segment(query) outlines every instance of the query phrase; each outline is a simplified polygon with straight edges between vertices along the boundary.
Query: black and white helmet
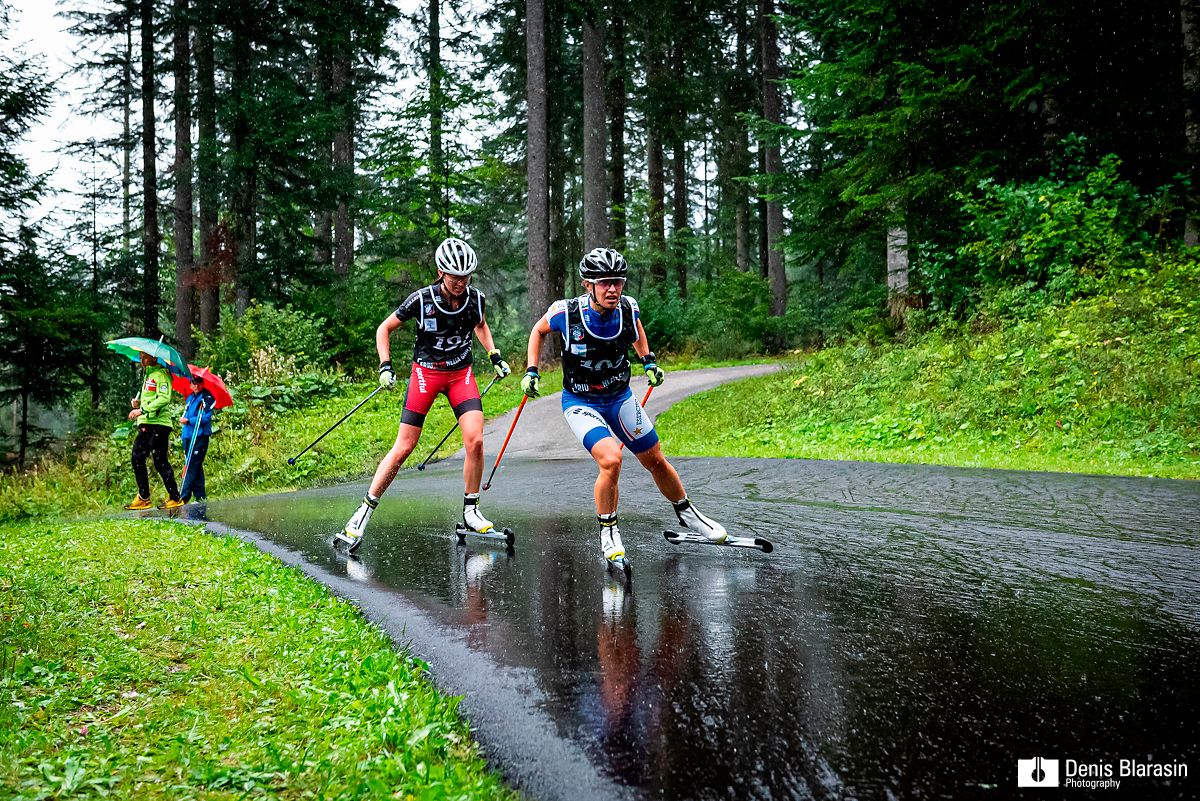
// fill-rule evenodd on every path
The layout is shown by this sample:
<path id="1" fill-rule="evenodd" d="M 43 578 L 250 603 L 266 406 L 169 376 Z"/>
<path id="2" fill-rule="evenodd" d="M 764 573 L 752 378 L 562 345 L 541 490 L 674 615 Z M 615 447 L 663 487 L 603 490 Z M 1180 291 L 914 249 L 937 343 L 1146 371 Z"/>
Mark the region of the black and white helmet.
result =
<path id="1" fill-rule="evenodd" d="M 581 280 L 594 280 L 607 277 L 615 277 L 626 278 L 628 274 L 628 264 L 621 253 L 611 248 L 595 248 L 585 255 L 579 264 L 579 272 Z"/>
<path id="2" fill-rule="evenodd" d="M 475 252 L 467 243 L 460 239 L 451 237 L 444 240 L 438 247 L 435 254 L 435 262 L 438 269 L 444 273 L 459 276 L 466 276 L 471 274 L 477 269 L 478 261 Z"/>

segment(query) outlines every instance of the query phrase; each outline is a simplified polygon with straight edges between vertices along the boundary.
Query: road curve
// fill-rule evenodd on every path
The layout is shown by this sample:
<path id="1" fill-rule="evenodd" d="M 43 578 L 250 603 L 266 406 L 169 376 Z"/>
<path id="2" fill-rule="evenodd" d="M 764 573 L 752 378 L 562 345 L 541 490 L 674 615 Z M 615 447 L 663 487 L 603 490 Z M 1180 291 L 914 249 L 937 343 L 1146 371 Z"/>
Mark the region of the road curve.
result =
<path id="1" fill-rule="evenodd" d="M 563 419 L 561 409 L 561 391 L 527 402 L 504 456 L 505 461 L 511 458 L 566 459 L 587 459 L 587 453 L 574 438 Z M 647 411 L 652 420 L 675 403 L 695 394 L 729 382 L 779 371 L 780 363 L 767 363 L 672 372 L 668 371 L 665 382 L 654 390 Z M 515 414 L 514 410 L 490 421 L 485 427 L 484 436 L 491 454 L 498 451 Z M 635 378 L 631 385 L 640 398 L 645 392 L 645 383 Z M 463 458 L 461 449 L 450 458 Z"/>

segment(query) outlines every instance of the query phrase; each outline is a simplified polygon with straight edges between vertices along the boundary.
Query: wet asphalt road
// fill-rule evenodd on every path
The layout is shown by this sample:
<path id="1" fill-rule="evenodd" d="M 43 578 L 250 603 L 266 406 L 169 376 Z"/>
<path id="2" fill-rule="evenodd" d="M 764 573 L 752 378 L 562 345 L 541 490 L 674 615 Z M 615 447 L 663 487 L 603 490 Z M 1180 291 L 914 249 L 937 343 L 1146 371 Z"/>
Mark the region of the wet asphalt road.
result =
<path id="1" fill-rule="evenodd" d="M 1200 483 L 816 461 L 673 459 L 700 508 L 731 526 L 773 539 L 776 553 L 668 544 L 660 536 L 672 513 L 639 465 L 629 459 L 622 479 L 621 528 L 635 571 L 629 587 L 605 573 L 591 506 L 592 463 L 586 460 L 506 459 L 481 509 L 519 534 L 514 553 L 477 541 L 457 547 L 452 532 L 462 499 L 459 463 L 403 472 L 379 508 L 357 560 L 335 554 L 329 542 L 364 492 L 365 483 L 207 505 L 212 529 L 260 531 L 262 546 L 358 602 L 366 615 L 428 662 L 443 689 L 466 696 L 462 706 L 490 760 L 531 797 L 540 799 L 947 798 L 1016 796 L 1016 759 L 1036 756 L 1094 762 L 1130 759 L 1189 762 L 1190 779 L 1124 779 L 1120 791 L 1062 790 L 1062 797 L 1194 798 L 1200 795 L 1196 666 L 1200 663 Z"/>

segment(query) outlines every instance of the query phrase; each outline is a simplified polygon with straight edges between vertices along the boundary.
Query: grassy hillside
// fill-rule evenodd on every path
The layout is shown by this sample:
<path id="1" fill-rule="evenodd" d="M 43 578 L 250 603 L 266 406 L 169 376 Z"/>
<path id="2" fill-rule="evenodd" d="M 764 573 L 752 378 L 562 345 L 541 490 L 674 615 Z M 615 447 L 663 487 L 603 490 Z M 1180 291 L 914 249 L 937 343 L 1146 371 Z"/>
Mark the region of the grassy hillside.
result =
<path id="1" fill-rule="evenodd" d="M 968 323 L 941 326 L 888 345 L 851 344 L 793 356 L 783 373 L 719 388 L 688 400 L 666 412 L 657 422 L 671 454 L 865 460 L 1192 478 L 1200 478 L 1200 261 L 1181 257 L 1162 263 L 1156 271 L 1129 270 L 1107 280 L 1097 293 L 1062 306 L 1019 306 L 1011 295 L 996 299 Z"/>

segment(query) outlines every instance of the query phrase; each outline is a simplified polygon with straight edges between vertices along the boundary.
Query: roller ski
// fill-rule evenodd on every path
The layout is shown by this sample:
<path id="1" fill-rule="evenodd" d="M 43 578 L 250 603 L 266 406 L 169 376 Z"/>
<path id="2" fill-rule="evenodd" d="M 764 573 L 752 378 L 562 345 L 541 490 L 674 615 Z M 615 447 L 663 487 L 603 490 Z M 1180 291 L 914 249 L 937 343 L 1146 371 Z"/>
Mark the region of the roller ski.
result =
<path id="1" fill-rule="evenodd" d="M 603 554 L 608 572 L 614 575 L 622 575 L 626 580 L 630 580 L 632 576 L 632 565 L 626 557 L 617 522 L 616 514 L 610 515 L 598 515 L 598 521 L 601 526 L 600 534 L 602 555 Z"/>
<path id="2" fill-rule="evenodd" d="M 457 523 L 455 529 L 458 544 L 465 545 L 467 535 L 497 542 L 503 542 L 508 548 L 512 548 L 515 542 L 515 535 L 509 527 L 498 531 L 493 523 L 482 515 L 478 509 L 478 494 L 465 496 L 462 522 Z"/>
<path id="3" fill-rule="evenodd" d="M 673 544 L 702 544 L 728 547 L 757 549 L 765 553 L 771 553 L 774 549 L 773 543 L 765 539 L 754 537 L 739 537 L 728 534 L 724 541 L 718 542 L 692 532 L 678 532 L 665 529 L 663 533 L 666 540 Z"/>
<path id="4" fill-rule="evenodd" d="M 353 554 L 363 541 L 367 525 L 373 512 L 378 507 L 378 499 L 374 499 L 368 495 L 347 523 L 345 527 L 334 535 L 334 548 L 341 544 L 348 554 Z"/>
<path id="5" fill-rule="evenodd" d="M 664 538 L 673 544 L 691 543 L 730 547 L 753 548 L 769 554 L 775 547 L 764 538 L 737 537 L 729 534 L 721 524 L 702 514 L 694 506 L 687 497 L 674 505 L 677 517 L 681 525 L 685 527 L 686 531 L 664 530 Z"/>

